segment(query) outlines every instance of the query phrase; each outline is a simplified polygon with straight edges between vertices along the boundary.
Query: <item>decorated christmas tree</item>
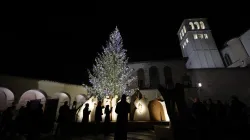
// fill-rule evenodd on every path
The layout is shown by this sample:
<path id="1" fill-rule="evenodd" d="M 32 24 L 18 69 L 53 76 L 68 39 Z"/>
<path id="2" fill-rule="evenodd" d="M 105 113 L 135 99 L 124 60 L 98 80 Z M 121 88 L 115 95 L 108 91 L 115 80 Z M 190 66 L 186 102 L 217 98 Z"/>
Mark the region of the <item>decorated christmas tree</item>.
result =
<path id="1" fill-rule="evenodd" d="M 103 47 L 103 51 L 100 55 L 99 53 L 98 56 L 95 60 L 95 64 L 94 64 L 92 72 L 88 71 L 89 73 L 89 80 L 92 86 L 87 89 L 90 91 L 100 99 L 102 99 L 106 96 L 110 96 L 114 97 L 114 95 L 116 95 L 120 96 L 123 94 L 132 95 L 130 94 L 134 91 L 128 87 L 132 84 L 131 83 L 137 78 L 133 76 L 132 77 L 133 69 L 129 68 L 128 65 L 128 59 L 126 55 L 126 51 L 123 47 L 123 41 L 119 31 L 117 27 L 116 28 L 110 35 L 109 40 L 106 45 L 106 47 Z"/>

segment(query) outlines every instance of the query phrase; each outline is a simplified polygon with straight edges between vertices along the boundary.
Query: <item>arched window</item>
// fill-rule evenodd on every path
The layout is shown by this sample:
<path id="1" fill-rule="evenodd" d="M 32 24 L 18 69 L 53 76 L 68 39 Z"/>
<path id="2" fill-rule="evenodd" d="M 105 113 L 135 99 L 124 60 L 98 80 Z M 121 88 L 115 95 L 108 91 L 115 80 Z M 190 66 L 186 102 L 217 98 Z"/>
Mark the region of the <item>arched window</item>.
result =
<path id="1" fill-rule="evenodd" d="M 184 36 L 184 32 L 182 28 L 181 32 L 182 36 Z"/>
<path id="2" fill-rule="evenodd" d="M 144 71 L 141 67 L 137 72 L 138 86 L 141 90 L 142 89 L 145 87 L 145 78 Z"/>
<path id="3" fill-rule="evenodd" d="M 204 38 L 207 39 L 208 39 L 208 34 L 204 34 Z"/>
<path id="4" fill-rule="evenodd" d="M 196 29 L 195 28 L 193 22 L 189 22 L 189 26 L 190 25 L 192 30 Z"/>
<path id="5" fill-rule="evenodd" d="M 169 89 L 173 88 L 174 84 L 173 85 L 172 75 L 172 71 L 170 67 L 166 66 L 164 68 L 164 74 L 166 87 Z"/>
<path id="6" fill-rule="evenodd" d="M 150 83 L 150 87 L 153 88 L 158 88 L 159 83 L 160 85 L 159 75 L 158 68 L 155 66 L 153 66 L 149 68 Z"/>
<path id="7" fill-rule="evenodd" d="M 186 33 L 186 27 L 184 25 L 183 28 L 184 33 Z"/>
<path id="8" fill-rule="evenodd" d="M 197 29 L 200 29 L 200 26 L 198 22 L 194 22 L 194 25 L 196 25 Z"/>
<path id="9" fill-rule="evenodd" d="M 226 53 L 224 56 L 225 61 L 227 66 L 231 65 L 232 63 L 232 61 L 229 55 Z"/>
<path id="10" fill-rule="evenodd" d="M 193 34 L 194 39 L 198 39 L 198 38 L 197 34 Z"/>
<path id="11" fill-rule="evenodd" d="M 203 21 L 200 21 L 200 25 L 201 29 L 205 29 L 205 26 Z"/>
<path id="12" fill-rule="evenodd" d="M 198 38 L 203 39 L 203 34 L 198 34 Z"/>

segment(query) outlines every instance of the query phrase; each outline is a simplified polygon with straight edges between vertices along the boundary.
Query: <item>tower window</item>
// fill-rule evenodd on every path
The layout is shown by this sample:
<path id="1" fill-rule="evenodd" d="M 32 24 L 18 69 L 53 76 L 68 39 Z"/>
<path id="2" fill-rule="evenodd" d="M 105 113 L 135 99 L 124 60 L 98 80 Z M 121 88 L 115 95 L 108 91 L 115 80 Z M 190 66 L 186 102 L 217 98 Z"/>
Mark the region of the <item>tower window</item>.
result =
<path id="1" fill-rule="evenodd" d="M 186 46 L 186 42 L 184 42 L 184 46 Z"/>
<path id="2" fill-rule="evenodd" d="M 207 39 L 208 39 L 208 34 L 204 34 L 204 38 Z"/>
<path id="3" fill-rule="evenodd" d="M 190 25 L 192 30 L 196 29 L 195 28 L 193 22 L 189 22 L 189 26 Z"/>
<path id="4" fill-rule="evenodd" d="M 194 39 L 198 39 L 197 34 L 193 34 Z"/>
<path id="5" fill-rule="evenodd" d="M 183 44 L 182 46 L 183 50 L 185 47 Z"/>
<path id="6" fill-rule="evenodd" d="M 203 21 L 200 21 L 200 25 L 201 29 L 205 29 L 205 26 Z"/>
<path id="7" fill-rule="evenodd" d="M 224 56 L 227 67 L 228 66 L 232 64 L 232 61 L 229 55 L 226 53 Z"/>
<path id="8" fill-rule="evenodd" d="M 180 38 L 182 41 L 182 34 L 180 32 Z"/>
<path id="9" fill-rule="evenodd" d="M 197 29 L 200 29 L 200 26 L 198 22 L 194 22 L 194 25 L 196 25 Z"/>
<path id="10" fill-rule="evenodd" d="M 186 32 L 186 28 L 184 24 L 183 29 L 185 34 Z"/>
<path id="11" fill-rule="evenodd" d="M 182 36 L 184 36 L 184 32 L 182 28 L 181 32 Z"/>
<path id="12" fill-rule="evenodd" d="M 186 43 L 190 42 L 189 41 L 187 37 L 186 39 Z"/>
<path id="13" fill-rule="evenodd" d="M 203 34 L 198 34 L 198 38 L 203 39 Z"/>

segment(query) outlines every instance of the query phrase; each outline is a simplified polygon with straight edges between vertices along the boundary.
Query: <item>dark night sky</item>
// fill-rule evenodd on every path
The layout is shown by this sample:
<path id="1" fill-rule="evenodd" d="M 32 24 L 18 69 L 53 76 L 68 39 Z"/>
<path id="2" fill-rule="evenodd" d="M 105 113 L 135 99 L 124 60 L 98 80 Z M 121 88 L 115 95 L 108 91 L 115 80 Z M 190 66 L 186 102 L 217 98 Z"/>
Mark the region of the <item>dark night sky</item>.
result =
<path id="1" fill-rule="evenodd" d="M 188 2 L 176 2 L 171 4 L 157 3 L 130 3 L 126 2 L 114 3 L 95 3 L 89 12 L 84 11 L 88 11 L 82 7 L 73 7 L 67 8 L 65 7 L 58 9 L 57 14 L 51 14 L 47 16 L 41 16 L 34 13 L 34 15 L 20 15 L 2 20 L 5 28 L 0 33 L 1 41 L 0 45 L 3 50 L 1 53 L 1 61 L 4 65 L 0 68 L 2 73 L 27 77 L 38 78 L 78 84 L 88 81 L 88 76 L 85 69 L 91 68 L 97 53 L 101 51 L 101 46 L 105 44 L 110 32 L 118 25 L 124 41 L 124 46 L 128 51 L 128 55 L 131 61 L 156 60 L 175 58 L 181 57 L 180 49 L 176 34 L 182 21 L 186 18 L 206 17 L 207 18 L 218 47 L 221 48 L 224 42 L 233 37 L 237 37 L 250 27 L 249 16 L 243 15 L 246 14 L 242 5 L 236 3 L 220 5 L 216 3 L 209 4 L 205 2 L 198 5 L 190 1 Z M 60 9 L 66 10 L 66 12 L 60 13 Z"/>

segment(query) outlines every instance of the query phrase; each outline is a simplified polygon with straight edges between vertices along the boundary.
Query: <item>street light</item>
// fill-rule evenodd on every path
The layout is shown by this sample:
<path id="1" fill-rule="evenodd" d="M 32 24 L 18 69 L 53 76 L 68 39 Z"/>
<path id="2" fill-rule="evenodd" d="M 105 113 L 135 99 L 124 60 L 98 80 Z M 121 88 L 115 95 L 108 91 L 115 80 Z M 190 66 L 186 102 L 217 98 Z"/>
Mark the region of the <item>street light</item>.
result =
<path id="1" fill-rule="evenodd" d="M 198 86 L 198 90 L 197 90 L 199 98 L 200 98 L 200 94 L 202 85 L 203 84 L 199 82 L 197 85 Z"/>
<path id="2" fill-rule="evenodd" d="M 202 83 L 198 83 L 198 87 L 201 88 L 202 87 Z"/>

